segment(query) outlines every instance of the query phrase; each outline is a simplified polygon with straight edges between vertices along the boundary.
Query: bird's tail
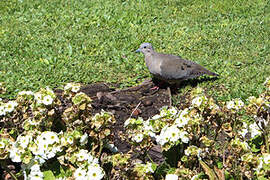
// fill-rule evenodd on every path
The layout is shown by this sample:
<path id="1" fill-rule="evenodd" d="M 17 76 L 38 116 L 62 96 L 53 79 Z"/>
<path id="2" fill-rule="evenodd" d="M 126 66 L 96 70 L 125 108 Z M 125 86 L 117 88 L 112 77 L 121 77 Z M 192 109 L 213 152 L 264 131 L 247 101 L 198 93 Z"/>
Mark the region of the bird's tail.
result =
<path id="1" fill-rule="evenodd" d="M 211 76 L 219 76 L 219 75 L 215 73 L 208 70 L 207 70 L 206 74 L 210 75 Z"/>

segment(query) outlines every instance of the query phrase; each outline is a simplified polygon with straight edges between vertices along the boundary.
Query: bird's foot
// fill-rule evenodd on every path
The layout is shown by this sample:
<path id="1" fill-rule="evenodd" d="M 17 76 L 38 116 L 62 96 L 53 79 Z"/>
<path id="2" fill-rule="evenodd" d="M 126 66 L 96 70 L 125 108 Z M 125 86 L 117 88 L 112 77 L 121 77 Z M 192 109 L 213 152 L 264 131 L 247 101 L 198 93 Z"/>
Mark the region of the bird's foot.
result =
<path id="1" fill-rule="evenodd" d="M 150 90 L 159 90 L 159 87 L 157 86 L 152 87 L 154 88 L 150 88 Z"/>

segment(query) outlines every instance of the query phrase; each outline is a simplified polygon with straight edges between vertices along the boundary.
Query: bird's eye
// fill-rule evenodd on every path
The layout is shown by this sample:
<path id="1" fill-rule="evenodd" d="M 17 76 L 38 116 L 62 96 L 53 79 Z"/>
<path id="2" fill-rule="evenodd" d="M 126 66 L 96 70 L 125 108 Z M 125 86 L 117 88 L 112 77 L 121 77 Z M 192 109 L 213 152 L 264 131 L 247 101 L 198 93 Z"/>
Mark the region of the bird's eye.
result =
<path id="1" fill-rule="evenodd" d="M 142 47 L 145 49 L 146 49 L 146 46 Z"/>

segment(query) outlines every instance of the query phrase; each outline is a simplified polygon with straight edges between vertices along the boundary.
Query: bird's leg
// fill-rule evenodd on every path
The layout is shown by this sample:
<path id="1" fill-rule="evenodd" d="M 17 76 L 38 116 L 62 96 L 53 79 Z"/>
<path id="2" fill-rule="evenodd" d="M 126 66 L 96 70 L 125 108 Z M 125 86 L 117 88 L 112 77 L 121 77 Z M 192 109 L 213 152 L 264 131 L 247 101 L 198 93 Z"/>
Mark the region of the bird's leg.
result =
<path id="1" fill-rule="evenodd" d="M 173 106 L 172 105 L 171 91 L 169 86 L 168 85 L 167 90 L 169 98 L 169 107 Z"/>
<path id="2" fill-rule="evenodd" d="M 166 87 L 167 83 L 164 81 L 159 79 L 153 78 L 152 80 L 155 85 L 154 87 L 149 90 L 159 90 L 159 88 L 163 88 Z"/>
<path id="3" fill-rule="evenodd" d="M 156 78 L 152 78 L 152 82 L 153 82 L 155 86 L 151 88 L 150 89 L 150 90 L 154 90 L 158 91 L 159 90 L 159 86 L 158 82 Z"/>

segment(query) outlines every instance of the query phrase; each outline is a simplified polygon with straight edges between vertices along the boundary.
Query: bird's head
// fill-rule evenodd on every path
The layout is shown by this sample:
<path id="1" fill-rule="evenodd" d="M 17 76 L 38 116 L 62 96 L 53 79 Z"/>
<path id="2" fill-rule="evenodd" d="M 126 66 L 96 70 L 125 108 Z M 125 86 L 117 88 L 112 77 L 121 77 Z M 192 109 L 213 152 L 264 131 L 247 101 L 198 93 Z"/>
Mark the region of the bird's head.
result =
<path id="1" fill-rule="evenodd" d="M 154 50 L 151 43 L 144 43 L 140 45 L 139 49 L 138 49 L 134 52 L 141 52 L 145 55 L 149 53 L 152 53 Z"/>

